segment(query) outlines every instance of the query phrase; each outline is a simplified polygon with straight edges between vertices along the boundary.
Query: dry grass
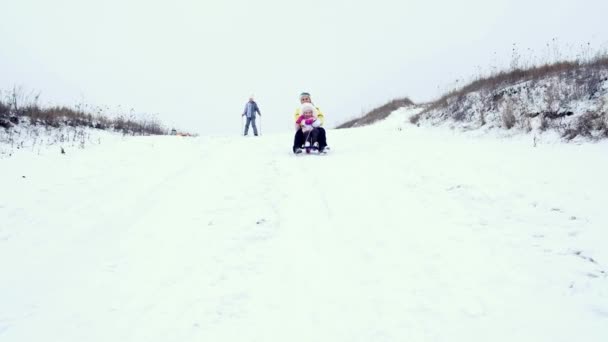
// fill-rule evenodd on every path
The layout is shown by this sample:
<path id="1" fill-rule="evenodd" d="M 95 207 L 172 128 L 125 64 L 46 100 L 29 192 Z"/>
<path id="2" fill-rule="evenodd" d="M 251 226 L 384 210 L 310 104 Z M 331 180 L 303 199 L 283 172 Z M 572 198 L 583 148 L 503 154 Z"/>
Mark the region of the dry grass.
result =
<path id="1" fill-rule="evenodd" d="M 101 115 L 94 115 L 84 111 L 63 106 L 56 106 L 45 108 L 40 107 L 33 101 L 21 106 L 24 97 L 18 94 L 14 89 L 14 93 L 9 96 L 6 102 L 0 100 L 0 127 L 7 129 L 20 123 L 25 118 L 29 118 L 31 124 L 56 128 L 61 126 L 80 127 L 87 127 L 105 130 L 115 130 L 124 134 L 137 135 L 163 135 L 168 134 L 168 130 L 155 120 L 151 120 L 128 118 L 121 116 L 115 119 L 111 119 Z"/>
<path id="2" fill-rule="evenodd" d="M 604 80 L 601 76 L 601 70 L 608 68 L 608 56 L 604 54 L 586 62 L 576 61 L 564 61 L 546 64 L 523 69 L 517 68 L 497 73 L 488 77 L 480 78 L 461 88 L 452 91 L 442 96 L 438 100 L 431 102 L 427 108 L 418 114 L 410 118 L 410 122 L 416 123 L 428 113 L 438 109 L 449 108 L 448 100 L 458 102 L 469 94 L 475 92 L 494 93 L 495 97 L 491 99 L 494 106 L 501 101 L 506 94 L 500 92 L 499 89 L 520 83 L 530 81 L 534 82 L 543 79 L 556 76 L 570 77 L 581 84 L 570 94 L 565 94 L 571 97 L 591 96 L 600 91 L 600 86 Z M 545 95 L 548 100 L 548 112 L 557 112 L 560 105 L 557 100 L 560 94 L 560 89 L 547 89 Z M 503 123 L 505 128 L 509 129 L 515 125 L 512 115 L 513 110 L 506 107 L 502 114 Z M 546 128 L 544 115 L 542 128 Z M 485 124 L 485 118 L 481 117 L 481 124 Z"/>
<path id="3" fill-rule="evenodd" d="M 415 104 L 409 98 L 406 97 L 398 99 L 395 99 L 382 106 L 376 108 L 366 114 L 360 118 L 354 119 L 344 123 L 336 127 L 338 129 L 355 127 L 356 126 L 363 126 L 368 125 L 383 119 L 387 117 L 394 111 L 402 107 Z"/>

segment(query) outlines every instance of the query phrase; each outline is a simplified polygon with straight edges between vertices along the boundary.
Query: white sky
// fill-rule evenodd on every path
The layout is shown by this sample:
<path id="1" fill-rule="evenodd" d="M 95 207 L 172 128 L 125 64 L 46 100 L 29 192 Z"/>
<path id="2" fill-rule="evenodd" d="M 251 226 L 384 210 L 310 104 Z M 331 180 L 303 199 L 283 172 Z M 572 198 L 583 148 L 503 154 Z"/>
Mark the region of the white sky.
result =
<path id="1" fill-rule="evenodd" d="M 555 57 L 554 46 L 562 56 L 572 56 L 587 50 L 580 48 L 590 42 L 590 52 L 608 48 L 608 25 L 604 25 L 608 2 L 600 0 L 557 0 L 549 1 L 511 0 L 413 1 L 381 0 L 367 2 L 312 0 L 308 1 L 242 0 L 207 2 L 188 0 L 167 1 L 119 0 L 91 1 L 75 0 L 37 1 L 31 0 L 3 1 L 0 28 L 0 89 L 7 90 L 15 85 L 42 92 L 42 102 L 72 105 L 82 102 L 98 106 L 134 108 L 136 112 L 155 113 L 164 124 L 205 134 L 238 134 L 241 129 L 240 114 L 249 94 L 254 93 L 263 113 L 262 129 L 266 133 L 292 129 L 290 121 L 301 91 L 310 91 L 315 102 L 325 113 L 330 127 L 396 97 L 408 96 L 419 102 L 433 100 L 459 79 L 468 80 L 480 72 L 510 64 L 514 43 L 523 61 L 544 61 Z"/>

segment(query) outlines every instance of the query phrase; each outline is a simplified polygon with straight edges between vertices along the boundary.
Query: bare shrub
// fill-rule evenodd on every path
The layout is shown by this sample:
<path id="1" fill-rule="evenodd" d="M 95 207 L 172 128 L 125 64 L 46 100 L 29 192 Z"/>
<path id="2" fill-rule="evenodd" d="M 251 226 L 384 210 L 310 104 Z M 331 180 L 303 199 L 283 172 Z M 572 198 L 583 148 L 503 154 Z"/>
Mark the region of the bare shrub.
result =
<path id="1" fill-rule="evenodd" d="M 2 102 L 1 100 L 0 103 L 0 117 L 9 117 L 10 113 L 10 107 Z"/>
<path id="2" fill-rule="evenodd" d="M 454 120 L 455 121 L 464 121 L 466 117 L 466 112 L 463 110 L 459 108 L 460 109 L 454 112 L 453 111 L 452 117 Z"/>
<path id="3" fill-rule="evenodd" d="M 587 85 L 587 93 L 589 94 L 589 98 L 593 98 L 596 94 L 600 92 L 603 85 L 604 78 L 602 77 L 601 73 L 594 70 L 590 74 L 588 78 Z"/>
<path id="4" fill-rule="evenodd" d="M 508 129 L 510 129 L 515 126 L 516 122 L 516 118 L 514 114 L 513 104 L 511 99 L 508 99 L 506 102 L 504 107 L 501 113 L 502 122 L 504 127 Z"/>
<path id="5" fill-rule="evenodd" d="M 416 115 L 412 115 L 409 119 L 410 123 L 415 124 L 417 124 L 419 121 L 421 117 L 421 115 L 419 114 L 414 114 Z"/>
<path id="6" fill-rule="evenodd" d="M 545 90 L 545 94 L 544 94 L 546 106 L 546 111 L 549 112 L 557 112 L 559 108 L 560 98 L 559 93 L 559 89 L 558 89 L 556 84 L 552 82 Z"/>
<path id="7" fill-rule="evenodd" d="M 549 125 L 549 123 L 547 119 L 546 119 L 544 114 L 541 114 L 540 117 L 540 123 L 539 127 L 540 131 L 545 131 L 548 129 Z"/>
<path id="8" fill-rule="evenodd" d="M 525 118 L 522 123 L 523 129 L 527 132 L 533 131 L 532 130 L 532 126 L 530 118 Z"/>
<path id="9" fill-rule="evenodd" d="M 607 127 L 608 127 L 608 113 L 607 115 L 608 109 L 608 95 L 602 97 L 600 101 L 601 105 L 600 110 L 601 110 L 604 122 L 604 126 Z M 608 133 L 608 129 L 607 128 L 606 133 Z"/>
<path id="10" fill-rule="evenodd" d="M 10 108 L 6 105 L 0 101 L 0 127 L 3 128 L 7 129 L 11 127 L 12 125 L 9 118 L 10 110 Z"/>
<path id="11" fill-rule="evenodd" d="M 570 140 L 578 136 L 589 137 L 593 137 L 593 132 L 599 132 L 605 136 L 607 132 L 607 127 L 603 113 L 587 112 L 579 117 L 570 127 L 564 130 L 563 137 Z"/>
<path id="12" fill-rule="evenodd" d="M 23 87 L 14 86 L 12 90 L 8 93 L 6 97 L 6 101 L 10 109 L 12 115 L 19 116 L 26 115 L 26 112 L 29 107 L 35 107 L 37 103 L 41 93 L 29 92 L 31 93 L 26 93 Z"/>

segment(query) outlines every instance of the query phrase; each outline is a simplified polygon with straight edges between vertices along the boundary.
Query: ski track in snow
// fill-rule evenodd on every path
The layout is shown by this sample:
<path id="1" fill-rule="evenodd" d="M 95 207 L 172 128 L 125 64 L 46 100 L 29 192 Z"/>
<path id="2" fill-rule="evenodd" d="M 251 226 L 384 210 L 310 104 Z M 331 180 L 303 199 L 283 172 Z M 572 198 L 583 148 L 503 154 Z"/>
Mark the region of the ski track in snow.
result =
<path id="1" fill-rule="evenodd" d="M 408 127 L 400 130 L 389 120 L 373 127 L 328 131 L 331 154 L 293 156 L 290 152 L 291 133 L 254 137 L 207 137 L 192 139 L 173 137 L 144 137 L 107 143 L 65 156 L 24 156 L 0 160 L 0 268 L 0 341 L 487 341 L 605 341 L 608 333 L 608 254 L 606 250 L 608 147 L 605 143 L 581 145 L 549 144 L 533 148 L 526 140 L 462 136 L 446 130 Z"/>

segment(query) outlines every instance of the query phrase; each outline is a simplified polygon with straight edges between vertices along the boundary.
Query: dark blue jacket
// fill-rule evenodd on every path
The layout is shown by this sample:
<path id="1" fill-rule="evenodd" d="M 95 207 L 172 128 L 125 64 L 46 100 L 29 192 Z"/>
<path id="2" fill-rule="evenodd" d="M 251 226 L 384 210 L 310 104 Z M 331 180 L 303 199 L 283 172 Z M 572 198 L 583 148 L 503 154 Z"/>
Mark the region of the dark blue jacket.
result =
<path id="1" fill-rule="evenodd" d="M 260 116 L 261 114 L 261 113 L 258 106 L 256 102 L 252 100 L 249 100 L 245 106 L 244 110 L 243 115 L 245 115 L 249 118 L 256 115 L 254 114 L 257 112 Z"/>

